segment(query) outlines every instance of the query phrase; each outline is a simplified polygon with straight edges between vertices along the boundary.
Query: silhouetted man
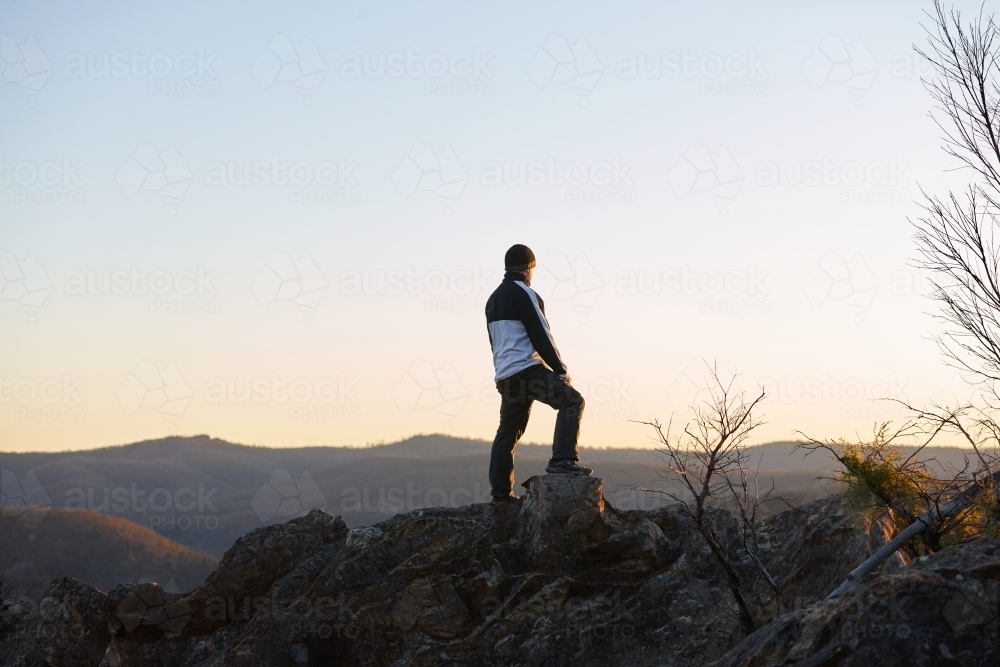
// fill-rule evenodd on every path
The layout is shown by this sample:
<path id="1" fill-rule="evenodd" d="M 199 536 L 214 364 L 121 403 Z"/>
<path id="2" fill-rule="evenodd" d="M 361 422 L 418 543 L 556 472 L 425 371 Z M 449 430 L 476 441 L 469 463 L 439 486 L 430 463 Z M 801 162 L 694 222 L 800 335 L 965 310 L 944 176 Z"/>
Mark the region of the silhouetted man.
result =
<path id="1" fill-rule="evenodd" d="M 589 475 L 593 470 L 579 465 L 578 439 L 584 404 L 582 395 L 571 386 L 566 367 L 554 342 L 541 298 L 529 287 L 536 263 L 533 252 L 525 245 L 516 244 L 505 253 L 505 278 L 487 301 L 485 312 L 494 361 L 496 386 L 501 396 L 500 422 L 492 448 L 489 474 L 493 503 L 516 499 L 513 492 L 514 474 L 514 447 L 526 429 L 532 404 L 536 400 L 558 410 L 553 441 L 553 454 L 546 468 L 547 473 Z"/>

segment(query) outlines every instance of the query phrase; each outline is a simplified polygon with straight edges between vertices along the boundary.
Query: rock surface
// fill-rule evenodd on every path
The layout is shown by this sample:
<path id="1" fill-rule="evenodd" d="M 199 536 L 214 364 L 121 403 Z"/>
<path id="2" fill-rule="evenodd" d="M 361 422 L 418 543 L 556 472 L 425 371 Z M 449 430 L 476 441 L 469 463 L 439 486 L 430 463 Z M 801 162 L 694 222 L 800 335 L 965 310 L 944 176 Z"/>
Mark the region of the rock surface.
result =
<path id="1" fill-rule="evenodd" d="M 186 595 L 167 592 L 157 584 L 121 584 L 107 594 L 69 578 L 55 581 L 35 608 L 11 608 L 0 614 L 0 662 L 4 665 L 262 667 L 266 665 L 391 665 L 398 667 L 441 665 L 572 665 L 576 667 L 624 665 L 706 665 L 722 658 L 725 665 L 842 664 L 870 644 L 842 639 L 852 613 L 869 614 L 878 609 L 880 591 L 910 590 L 925 579 L 933 601 L 958 591 L 978 601 L 984 594 L 976 582 L 995 582 L 997 567 L 984 542 L 963 546 L 880 578 L 833 606 L 818 601 L 881 542 L 879 536 L 859 529 L 833 497 L 766 519 L 761 527 L 762 554 L 790 600 L 800 607 L 744 639 L 732 610 L 733 599 L 714 557 L 683 511 L 673 506 L 650 511 L 617 511 L 605 502 L 601 479 L 550 475 L 528 479 L 522 501 L 418 510 L 367 528 L 350 530 L 341 519 L 318 510 L 288 522 L 252 531 L 236 542 L 203 586 Z M 920 611 L 918 595 L 907 609 L 914 637 L 937 622 L 932 636 L 938 655 L 959 655 L 976 641 L 966 639 L 983 628 L 979 607 L 954 629 L 930 617 L 942 610 Z M 709 515 L 751 591 L 762 588 L 743 553 L 737 524 L 726 511 L 714 510 Z M 777 611 L 762 602 L 753 609 L 760 625 L 773 620 Z M 837 645 L 834 662 L 808 662 L 828 645 Z M 32 637 L 40 623 L 50 628 L 44 636 Z"/>
<path id="2" fill-rule="evenodd" d="M 719 667 L 762 665 L 840 665 L 851 666 L 884 665 L 996 665 L 1000 659 L 1000 649 L 997 642 L 997 590 L 1000 579 L 1000 542 L 986 537 L 930 554 L 896 573 L 882 576 L 837 597 L 816 603 L 781 618 L 749 636 L 718 663 Z"/>
<path id="3" fill-rule="evenodd" d="M 16 609 L 5 611 L 9 616 L 0 620 L 1 638 L 0 653 L 5 665 L 27 666 L 42 665 L 93 665 L 99 663 L 110 636 L 102 622 L 105 595 L 95 587 L 64 576 L 51 582 L 39 604 L 34 609 Z"/>

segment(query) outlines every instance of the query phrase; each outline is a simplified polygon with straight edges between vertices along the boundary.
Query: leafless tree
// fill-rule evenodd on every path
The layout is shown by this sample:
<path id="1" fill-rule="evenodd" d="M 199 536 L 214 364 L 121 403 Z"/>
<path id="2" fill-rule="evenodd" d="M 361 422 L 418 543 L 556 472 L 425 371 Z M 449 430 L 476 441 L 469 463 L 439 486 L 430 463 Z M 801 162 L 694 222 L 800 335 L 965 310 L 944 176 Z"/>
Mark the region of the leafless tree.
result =
<path id="1" fill-rule="evenodd" d="M 931 65 L 934 74 L 922 82 L 936 104 L 930 115 L 942 132 L 943 149 L 972 176 L 967 189 L 940 196 L 924 192 L 924 214 L 913 223 L 920 257 L 917 265 L 932 273 L 933 297 L 941 306 L 942 333 L 934 337 L 946 360 L 983 389 L 984 406 L 977 408 L 970 404 L 950 408 L 935 404 L 921 410 L 905 404 L 913 417 L 892 433 L 884 423 L 872 441 L 847 449 L 846 444 L 807 440 L 806 449 L 829 451 L 842 464 L 846 478 L 866 489 L 876 504 L 898 521 L 909 523 L 884 547 L 857 568 L 832 595 L 847 590 L 886 558 L 920 534 L 927 550 L 939 549 L 942 537 L 962 525 L 978 498 L 989 489 L 994 509 L 1000 504 L 1000 493 L 996 482 L 1000 461 L 985 451 L 1000 438 L 1000 429 L 993 415 L 1000 406 L 1000 212 L 1000 28 L 984 8 L 967 24 L 958 10 L 945 11 L 939 0 L 935 0 L 930 27 L 926 27 L 928 46 L 915 51 Z M 944 474 L 931 474 L 928 463 L 915 458 L 924 447 L 943 432 L 957 436 L 971 446 L 976 457 L 972 465 Z M 925 440 L 912 455 L 899 462 L 894 442 L 903 437 L 921 437 Z"/>
<path id="2" fill-rule="evenodd" d="M 932 27 L 926 28 L 929 48 L 916 50 L 932 67 L 934 76 L 922 81 L 935 102 L 936 110 L 930 114 L 942 132 L 943 150 L 959 161 L 974 178 L 965 192 L 950 192 L 944 197 L 924 192 L 924 215 L 914 222 L 920 257 L 918 265 L 932 272 L 933 297 L 942 305 L 943 334 L 935 337 L 946 359 L 960 370 L 971 373 L 996 399 L 1000 368 L 1000 242 L 997 217 L 1000 198 L 1000 39 L 992 15 L 981 14 L 972 22 L 964 26 L 959 11 L 946 12 L 936 0 Z"/>
<path id="3" fill-rule="evenodd" d="M 757 628 L 748 599 L 751 592 L 730 552 L 728 541 L 713 518 L 712 506 L 724 505 L 733 507 L 740 526 L 743 548 L 778 600 L 782 600 L 780 588 L 768 572 L 760 556 L 756 529 L 759 506 L 771 498 L 772 487 L 761 495 L 755 472 L 751 474 L 751 461 L 745 445 L 751 433 L 762 423 L 753 413 L 765 396 L 763 390 L 751 400 L 735 387 L 735 377 L 723 381 L 716 366 L 710 366 L 709 398 L 701 405 L 692 406 L 695 418 L 677 434 L 671 432 L 672 421 L 665 426 L 657 421 L 641 422 L 653 428 L 665 466 L 665 479 L 679 479 L 683 491 L 679 493 L 649 489 L 642 490 L 662 493 L 678 504 L 690 517 L 726 576 L 737 606 L 742 629 L 748 634 Z"/>
<path id="4" fill-rule="evenodd" d="M 943 433 L 953 434 L 970 446 L 974 455 L 972 464 L 966 459 L 966 466 L 960 471 L 951 471 L 953 477 L 957 479 L 966 486 L 975 483 L 990 492 L 995 502 L 1000 506 L 1000 486 L 993 484 L 992 480 L 1000 469 L 1000 427 L 993 418 L 992 409 L 979 408 L 969 405 L 952 408 L 933 403 L 928 407 L 918 408 L 902 403 L 914 416 L 916 423 L 923 425 L 923 432 L 927 437 L 924 446 Z M 911 457 L 917 455 L 919 449 Z"/>

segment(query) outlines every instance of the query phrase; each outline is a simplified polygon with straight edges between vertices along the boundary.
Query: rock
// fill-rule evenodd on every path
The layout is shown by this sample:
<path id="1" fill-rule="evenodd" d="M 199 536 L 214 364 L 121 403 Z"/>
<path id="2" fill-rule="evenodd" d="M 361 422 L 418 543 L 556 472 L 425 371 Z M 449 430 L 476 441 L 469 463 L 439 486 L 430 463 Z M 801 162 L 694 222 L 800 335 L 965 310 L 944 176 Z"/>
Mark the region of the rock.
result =
<path id="1" fill-rule="evenodd" d="M 371 526 L 367 527 L 351 529 L 347 535 L 346 542 L 346 546 L 353 549 L 361 549 L 375 539 L 381 536 L 382 532 L 378 527 Z"/>
<path id="2" fill-rule="evenodd" d="M 69 577 L 52 580 L 36 607 L 27 606 L 23 609 L 18 623 L 0 638 L 0 657 L 5 665 L 31 666 L 52 665 L 60 666 L 95 665 L 100 661 L 110 637 L 102 623 L 105 594 L 95 587 Z"/>
<path id="3" fill-rule="evenodd" d="M 808 665 L 833 664 L 849 666 L 878 665 L 996 665 L 1000 657 L 997 639 L 997 591 L 1000 578 L 1000 541 L 982 538 L 934 553 L 893 574 L 884 575 L 832 599 L 820 601 L 783 617 L 747 637 L 718 663 L 718 667 L 762 665 Z"/>
<path id="4" fill-rule="evenodd" d="M 244 535 L 226 552 L 218 568 L 201 587 L 186 595 L 166 592 L 158 583 L 120 584 L 108 594 L 104 604 L 103 623 L 112 637 L 101 662 L 102 667 L 141 665 L 181 665 L 187 658 L 200 660 L 221 659 L 234 634 L 234 628 L 245 627 L 261 607 L 284 606 L 296 598 L 343 546 L 349 529 L 341 518 L 317 509 L 280 525 L 266 526 Z"/>
<path id="5" fill-rule="evenodd" d="M 187 595 L 171 594 L 155 583 L 118 585 L 107 596 L 78 582 L 52 592 L 45 618 L 76 618 L 85 628 L 81 645 L 70 634 L 72 623 L 53 624 L 55 636 L 34 647 L 27 638 L 32 625 L 26 618 L 0 615 L 2 664 L 29 665 L 17 656 L 63 655 L 68 665 L 250 667 L 303 664 L 414 667 L 437 665 L 567 665 L 589 667 L 626 664 L 701 666 L 722 658 L 741 641 L 767 635 L 773 627 L 798 628 L 795 614 L 785 616 L 745 640 L 732 612 L 733 598 L 726 577 L 687 513 L 677 505 L 650 511 L 617 511 L 604 500 L 602 479 L 547 475 L 528 479 L 522 501 L 419 510 L 395 516 L 375 526 L 349 530 L 341 519 L 321 511 L 247 533 L 233 545 L 204 585 Z M 839 570 L 867 555 L 876 540 L 849 519 L 844 508 L 829 500 L 767 519 L 761 527 L 765 559 L 801 606 L 812 605 L 838 582 Z M 763 624 L 777 616 L 773 605 L 756 602 L 761 579 L 742 549 L 742 535 L 733 516 L 723 509 L 707 508 L 707 516 L 748 589 L 756 618 Z M 992 578 L 1000 568 L 990 559 L 968 568 L 960 557 L 953 568 L 964 573 L 964 600 L 981 600 L 985 594 L 976 582 Z M 981 612 L 952 603 L 964 633 L 981 624 Z M 952 641 L 947 649 L 958 656 L 963 645 Z"/>
<path id="6" fill-rule="evenodd" d="M 163 635 L 179 635 L 192 617 L 192 610 L 182 594 L 166 592 L 158 583 L 148 582 L 133 586 L 126 597 L 114 608 L 114 619 L 108 628 L 116 626 L 116 635 L 120 630 L 137 637 L 139 632 L 150 631 L 152 639 L 159 639 Z"/>
<path id="7" fill-rule="evenodd" d="M 522 484 L 527 490 L 521 512 L 521 526 L 525 529 L 524 546 L 529 566 L 534 571 L 566 574 L 582 580 L 607 578 L 640 578 L 665 566 L 669 545 L 656 524 L 638 515 L 614 510 L 603 498 L 603 480 L 594 477 L 567 475 L 545 475 L 530 478 Z"/>
<path id="8" fill-rule="evenodd" d="M 886 533 L 881 525 L 862 526 L 860 520 L 850 512 L 845 501 L 835 494 L 761 520 L 758 532 L 762 555 L 770 573 L 781 586 L 790 603 L 797 607 L 823 597 L 837 586 L 847 574 L 886 543 Z M 899 552 L 880 569 L 882 573 L 894 572 L 906 564 Z"/>
<path id="9" fill-rule="evenodd" d="M 208 634 L 228 624 L 249 621 L 258 607 L 268 603 L 268 594 L 274 585 L 308 561 L 329 550 L 342 548 L 349 530 L 342 518 L 316 509 L 305 515 L 281 524 L 262 527 L 244 535 L 226 552 L 217 570 L 210 575 L 205 583 L 184 599 L 191 612 L 190 622 L 186 628 L 189 634 Z M 280 593 L 291 585 L 291 581 L 285 581 L 282 588 L 275 592 Z M 289 597 L 290 593 L 285 590 L 284 597 Z"/>

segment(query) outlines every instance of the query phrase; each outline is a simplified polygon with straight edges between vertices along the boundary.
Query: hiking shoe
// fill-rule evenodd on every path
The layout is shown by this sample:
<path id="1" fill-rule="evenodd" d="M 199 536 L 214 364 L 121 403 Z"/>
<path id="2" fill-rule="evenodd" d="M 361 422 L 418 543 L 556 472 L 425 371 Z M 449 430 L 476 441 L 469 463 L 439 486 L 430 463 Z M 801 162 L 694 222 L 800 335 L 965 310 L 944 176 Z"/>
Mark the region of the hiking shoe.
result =
<path id="1" fill-rule="evenodd" d="M 589 476 L 594 472 L 591 468 L 578 465 L 575 461 L 560 461 L 558 462 L 550 462 L 545 469 L 548 474 L 561 474 L 582 475 Z"/>
<path id="2" fill-rule="evenodd" d="M 494 505 L 499 504 L 510 501 L 516 501 L 520 498 L 512 493 L 506 496 L 492 496 L 490 503 Z"/>

